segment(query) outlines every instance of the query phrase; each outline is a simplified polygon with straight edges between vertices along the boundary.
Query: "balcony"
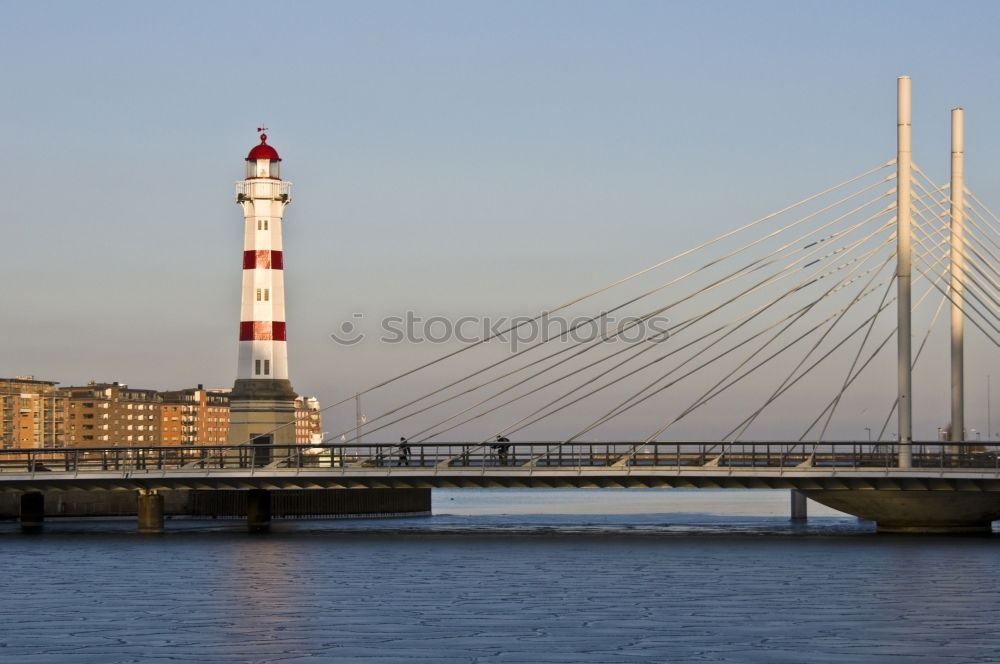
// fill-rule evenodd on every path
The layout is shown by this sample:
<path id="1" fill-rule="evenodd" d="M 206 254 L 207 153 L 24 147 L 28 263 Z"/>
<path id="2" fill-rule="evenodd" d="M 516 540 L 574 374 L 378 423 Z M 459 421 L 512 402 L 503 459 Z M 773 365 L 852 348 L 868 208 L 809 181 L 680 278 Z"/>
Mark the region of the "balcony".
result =
<path id="1" fill-rule="evenodd" d="M 253 199 L 267 199 L 281 201 L 286 203 L 290 202 L 290 192 L 291 182 L 263 179 L 236 181 L 236 201 L 240 203 Z"/>

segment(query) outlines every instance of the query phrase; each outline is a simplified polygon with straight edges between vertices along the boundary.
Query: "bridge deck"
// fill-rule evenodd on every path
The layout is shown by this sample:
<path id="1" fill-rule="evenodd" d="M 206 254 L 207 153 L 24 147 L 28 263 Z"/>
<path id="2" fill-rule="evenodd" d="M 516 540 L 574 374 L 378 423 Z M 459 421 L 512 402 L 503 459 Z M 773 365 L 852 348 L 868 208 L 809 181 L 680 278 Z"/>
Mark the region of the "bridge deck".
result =
<path id="1" fill-rule="evenodd" d="M 79 490 L 309 488 L 651 487 L 728 488 L 862 489 L 1000 491 L 1000 455 L 997 446 L 965 444 L 914 443 L 913 468 L 896 468 L 896 445 L 849 442 L 816 444 L 675 442 L 642 444 L 628 442 L 561 445 L 537 443 L 511 443 L 506 449 L 477 443 L 410 445 L 405 453 L 396 445 L 348 445 L 318 448 L 305 446 L 78 448 L 0 451 L 0 490 Z"/>

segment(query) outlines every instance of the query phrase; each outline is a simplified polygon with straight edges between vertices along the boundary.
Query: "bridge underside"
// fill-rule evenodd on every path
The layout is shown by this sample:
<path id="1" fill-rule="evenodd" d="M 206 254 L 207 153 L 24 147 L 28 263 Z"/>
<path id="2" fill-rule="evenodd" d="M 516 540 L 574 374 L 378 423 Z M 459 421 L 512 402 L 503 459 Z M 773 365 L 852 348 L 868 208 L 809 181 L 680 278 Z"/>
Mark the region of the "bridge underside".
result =
<path id="1" fill-rule="evenodd" d="M 951 472 L 919 474 L 911 473 L 906 477 L 895 477 L 882 472 L 855 471 L 834 475 L 805 471 L 797 473 L 704 471 L 652 472 L 525 471 L 496 469 L 484 472 L 429 472 L 425 469 L 401 470 L 390 473 L 356 473 L 270 470 L 264 474 L 246 471 L 180 472 L 132 472 L 124 476 L 120 473 L 26 473 L 21 477 L 5 475 L 1 490 L 14 491 L 118 491 L 190 489 L 617 489 L 648 489 L 671 488 L 694 489 L 796 489 L 814 494 L 848 492 L 995 493 L 1000 497 L 1000 480 L 992 473 Z"/>
<path id="2" fill-rule="evenodd" d="M 689 488 L 712 489 L 794 489 L 810 492 L 867 492 L 871 491 L 937 493 L 941 492 L 1000 493 L 1000 479 L 992 472 L 982 473 L 954 471 L 918 473 L 912 471 L 903 477 L 882 471 L 851 471 L 835 474 L 805 470 L 800 472 L 701 470 L 631 472 L 610 470 L 551 470 L 491 469 L 480 472 L 401 468 L 388 472 L 355 472 L 269 469 L 265 472 L 252 472 L 248 470 L 176 471 L 85 473 L 5 473 L 1 490 L 16 491 L 116 491 L 194 489 L 307 489 L 322 488 L 345 489 L 396 488 Z"/>
<path id="3" fill-rule="evenodd" d="M 876 521 L 880 532 L 989 532 L 992 521 L 1000 519 L 1000 480 L 992 473 L 971 473 L 967 471 L 928 472 L 924 477 L 912 472 L 903 478 L 880 471 L 852 471 L 834 475 L 812 471 L 780 472 L 763 470 L 739 472 L 712 470 L 651 471 L 647 472 L 492 469 L 481 472 L 397 468 L 391 472 L 349 472 L 312 470 L 253 472 L 245 471 L 177 472 L 89 473 L 85 476 L 58 472 L 5 474 L 4 491 L 118 491 L 204 489 L 360 489 L 493 488 L 685 488 L 714 489 L 797 489 L 820 503 L 855 516 Z"/>
<path id="4" fill-rule="evenodd" d="M 838 490 L 806 491 L 808 497 L 826 506 L 869 520 L 876 521 L 879 532 L 914 533 L 968 533 L 991 532 L 992 522 L 1000 518 L 1000 494 L 993 491 L 898 491 L 877 489 L 852 491 Z"/>

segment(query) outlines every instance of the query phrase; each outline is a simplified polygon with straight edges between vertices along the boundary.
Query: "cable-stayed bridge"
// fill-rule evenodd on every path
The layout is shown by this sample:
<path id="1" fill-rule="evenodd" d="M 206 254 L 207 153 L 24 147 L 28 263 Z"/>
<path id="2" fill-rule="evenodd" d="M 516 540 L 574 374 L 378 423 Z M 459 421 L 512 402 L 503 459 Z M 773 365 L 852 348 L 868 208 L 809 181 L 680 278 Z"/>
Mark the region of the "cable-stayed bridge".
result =
<path id="1" fill-rule="evenodd" d="M 1000 343 L 1000 219 L 965 185 L 963 112 L 953 110 L 951 179 L 938 185 L 912 160 L 909 78 L 898 81 L 897 156 L 780 209 L 536 315 L 520 319 L 473 342 L 327 407 L 332 420 L 350 422 L 318 446 L 299 448 L 269 446 L 266 436 L 227 448 L 46 451 L 0 461 L 0 483 L 22 491 L 63 487 L 155 490 L 185 487 L 277 488 L 283 486 L 345 487 L 512 486 L 745 486 L 796 489 L 840 509 L 878 520 L 886 528 L 981 529 L 1000 516 L 1000 477 L 989 424 L 983 445 L 965 424 L 966 343 L 972 362 L 987 362 Z M 925 409 L 929 384 L 950 382 L 949 425 L 915 436 L 914 407 Z M 879 415 L 863 440 L 835 441 L 842 420 L 857 424 L 860 409 Z M 714 443 L 685 440 L 691 428 L 713 431 Z M 563 430 L 558 439 L 539 444 L 541 430 Z M 382 412 L 361 418 L 361 398 Z M 634 431 L 652 421 L 646 432 L 622 440 L 620 430 Z M 927 365 L 931 373 L 914 389 L 913 376 Z M 946 327 L 948 352 L 934 336 Z M 948 370 L 932 358 L 948 354 Z M 793 432 L 776 441 L 775 430 Z"/>

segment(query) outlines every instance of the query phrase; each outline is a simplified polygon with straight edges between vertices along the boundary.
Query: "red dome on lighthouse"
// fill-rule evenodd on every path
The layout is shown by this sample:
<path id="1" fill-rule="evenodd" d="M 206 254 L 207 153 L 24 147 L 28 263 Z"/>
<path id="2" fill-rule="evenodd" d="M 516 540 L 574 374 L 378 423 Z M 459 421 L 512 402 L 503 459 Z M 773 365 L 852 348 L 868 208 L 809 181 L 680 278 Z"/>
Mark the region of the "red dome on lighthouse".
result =
<path id="1" fill-rule="evenodd" d="M 252 161 L 264 159 L 275 161 L 281 161 L 277 151 L 271 146 L 266 143 L 267 136 L 264 132 L 260 134 L 261 143 L 253 147 L 246 158 L 246 161 Z"/>

